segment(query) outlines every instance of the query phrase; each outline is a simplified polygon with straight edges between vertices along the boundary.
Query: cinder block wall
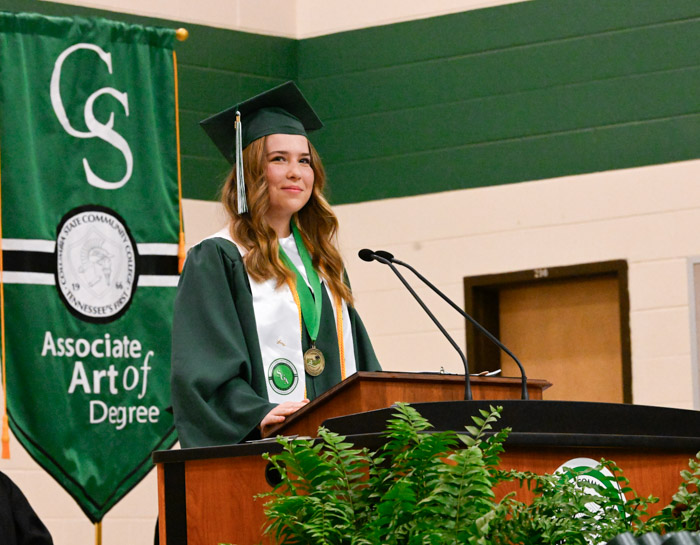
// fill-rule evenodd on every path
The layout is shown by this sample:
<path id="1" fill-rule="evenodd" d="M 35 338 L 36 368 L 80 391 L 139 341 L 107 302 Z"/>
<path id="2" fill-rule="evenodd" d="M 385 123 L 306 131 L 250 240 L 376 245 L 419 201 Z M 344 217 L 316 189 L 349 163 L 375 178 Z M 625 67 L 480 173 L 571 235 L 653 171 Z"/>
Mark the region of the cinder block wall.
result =
<path id="1" fill-rule="evenodd" d="M 178 46 L 186 232 L 189 245 L 218 229 L 224 219 L 214 198 L 227 167 L 197 127 L 197 120 L 286 79 L 296 79 L 328 125 L 312 138 L 326 161 L 335 208 L 341 220 L 341 243 L 360 310 L 385 369 L 459 371 L 459 359 L 388 271 L 355 258 L 360 247 L 387 249 L 415 266 L 460 302 L 463 276 L 616 259 L 628 259 L 631 314 L 633 402 L 690 408 L 698 403 L 698 370 L 691 352 L 688 259 L 700 255 L 700 207 L 697 98 L 699 53 L 689 45 L 697 41 L 699 6 L 694 1 L 618 0 L 604 3 L 557 0 L 518 3 L 444 0 L 427 3 L 417 0 L 387 3 L 310 0 L 215 0 L 161 4 L 122 0 L 75 0 L 78 5 L 22 0 L 0 0 L 0 9 L 35 11 L 52 15 L 97 15 L 136 22 L 188 27 L 191 38 Z M 0 462 L 0 468 L 18 482 L 51 530 L 58 545 L 93 542 L 93 529 L 71 499 L 13 442 L 13 460 Z M 104 518 L 104 545 L 150 543 L 157 509 L 153 473 Z M 446 310 L 438 313 L 456 339 L 465 338 L 462 322 Z"/>

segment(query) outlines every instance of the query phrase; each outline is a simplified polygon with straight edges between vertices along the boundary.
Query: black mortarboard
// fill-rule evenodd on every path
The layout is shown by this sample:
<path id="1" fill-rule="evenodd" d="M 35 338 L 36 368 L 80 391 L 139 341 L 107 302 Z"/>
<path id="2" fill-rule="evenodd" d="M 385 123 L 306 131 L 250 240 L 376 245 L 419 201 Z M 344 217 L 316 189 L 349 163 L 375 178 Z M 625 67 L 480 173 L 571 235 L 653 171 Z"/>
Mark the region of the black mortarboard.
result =
<path id="1" fill-rule="evenodd" d="M 219 150 L 230 163 L 235 164 L 238 200 L 238 214 L 248 212 L 242 160 L 242 150 L 255 140 L 271 134 L 290 134 L 307 136 L 307 132 L 322 128 L 323 124 L 295 84 L 290 81 L 268 90 L 200 122 L 200 124 Z"/>
<path id="2" fill-rule="evenodd" d="M 230 108 L 201 121 L 200 124 L 219 150 L 232 165 L 236 162 L 236 114 L 240 112 L 241 130 L 240 150 L 246 148 L 252 141 L 270 134 L 298 134 L 306 136 L 308 132 L 322 128 L 323 124 L 294 82 L 289 81 L 281 85 L 257 95 Z"/>

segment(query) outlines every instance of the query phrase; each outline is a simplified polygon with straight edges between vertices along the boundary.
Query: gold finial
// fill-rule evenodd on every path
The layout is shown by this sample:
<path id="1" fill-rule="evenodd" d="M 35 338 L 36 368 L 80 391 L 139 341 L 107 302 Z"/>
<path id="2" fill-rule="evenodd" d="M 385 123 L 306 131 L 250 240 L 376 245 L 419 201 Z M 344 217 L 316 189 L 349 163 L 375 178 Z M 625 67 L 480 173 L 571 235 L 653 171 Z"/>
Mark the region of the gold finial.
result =
<path id="1" fill-rule="evenodd" d="M 183 41 L 187 40 L 189 36 L 189 31 L 185 28 L 178 28 L 176 31 L 176 36 L 177 40 L 182 41 Z"/>

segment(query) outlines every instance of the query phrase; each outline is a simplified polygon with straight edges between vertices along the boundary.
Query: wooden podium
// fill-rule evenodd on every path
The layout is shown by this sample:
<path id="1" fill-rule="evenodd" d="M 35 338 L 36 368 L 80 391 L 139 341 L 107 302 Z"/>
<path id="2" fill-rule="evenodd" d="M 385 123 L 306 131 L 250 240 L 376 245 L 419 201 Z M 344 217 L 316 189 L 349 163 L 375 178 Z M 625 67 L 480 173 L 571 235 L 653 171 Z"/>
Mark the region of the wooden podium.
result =
<path id="1" fill-rule="evenodd" d="M 453 375 L 433 373 L 369 372 L 361 371 L 352 375 L 320 396 L 291 416 L 283 423 L 267 432 L 267 436 L 286 435 L 316 436 L 317 429 L 326 420 L 334 417 L 386 408 L 399 401 L 410 403 L 434 401 L 458 401 L 464 399 L 464 375 Z M 499 399 L 519 399 L 521 395 L 521 379 L 515 378 L 475 376 L 471 378 L 472 397 L 476 400 Z M 534 400 L 541 400 L 543 391 L 552 385 L 547 380 L 527 380 L 528 396 Z"/>
<path id="2" fill-rule="evenodd" d="M 471 382 L 475 401 L 462 401 L 464 376 L 402 373 L 361 373 L 353 376 L 310 403 L 272 433 L 314 435 L 320 422 L 330 429 L 349 436 L 358 447 L 378 448 L 383 440 L 379 434 L 392 410 L 389 406 L 398 401 L 410 402 L 438 429 L 462 429 L 480 409 L 496 403 L 504 407 L 501 424 L 513 428 L 502 457 L 502 467 L 551 473 L 565 461 L 580 457 L 605 458 L 616 461 L 640 495 L 654 494 L 662 497 L 661 503 L 667 503 L 680 482 L 679 472 L 687 466 L 688 459 L 700 449 L 700 412 L 627 405 L 541 401 L 543 389 L 549 386 L 547 381 L 530 380 L 527 387 L 532 401 L 520 401 L 520 379 L 474 377 Z M 153 457 L 158 472 L 161 545 L 208 545 L 220 543 L 250 545 L 261 542 L 261 528 L 264 522 L 263 501 L 254 499 L 255 495 L 272 489 L 273 476 L 262 457 L 263 452 L 280 452 L 280 447 L 272 438 L 249 444 L 154 452 Z"/>
<path id="3" fill-rule="evenodd" d="M 680 471 L 688 468 L 688 460 L 700 452 L 700 412 L 639 405 L 581 402 L 501 400 L 496 403 L 504 409 L 497 427 L 508 427 L 512 430 L 505 444 L 505 451 L 501 456 L 501 467 L 542 474 L 555 472 L 564 462 L 584 458 L 597 462 L 602 458 L 616 462 L 630 482 L 630 486 L 642 497 L 652 495 L 660 498 L 660 502 L 649 507 L 650 515 L 668 504 L 681 481 Z M 478 415 L 478 409 L 488 410 L 493 401 L 419 403 L 412 405 L 439 430 L 461 430 L 470 420 L 468 415 Z M 374 436 L 385 429 L 386 420 L 392 416 L 391 408 L 333 418 L 323 423 L 330 430 L 347 436 L 355 429 L 361 429 L 364 435 Z M 529 500 L 532 494 L 513 483 L 500 485 L 496 493 L 517 492 L 518 499 Z"/>

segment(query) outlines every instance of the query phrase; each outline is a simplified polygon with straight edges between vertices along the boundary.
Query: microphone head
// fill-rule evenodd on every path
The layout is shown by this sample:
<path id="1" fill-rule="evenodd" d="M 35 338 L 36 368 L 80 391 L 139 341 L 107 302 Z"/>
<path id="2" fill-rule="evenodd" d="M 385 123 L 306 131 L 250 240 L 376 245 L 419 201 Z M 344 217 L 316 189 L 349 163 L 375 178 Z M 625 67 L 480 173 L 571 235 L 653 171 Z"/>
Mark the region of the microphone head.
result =
<path id="1" fill-rule="evenodd" d="M 382 258 L 388 261 L 393 261 L 394 257 L 392 253 L 385 251 L 381 250 L 377 250 L 379 251 L 374 252 L 374 255 Z"/>
<path id="2" fill-rule="evenodd" d="M 362 249 L 358 252 L 358 256 L 363 260 L 369 262 L 373 261 L 375 259 L 375 255 L 373 251 L 369 249 L 365 248 L 366 249 Z"/>

